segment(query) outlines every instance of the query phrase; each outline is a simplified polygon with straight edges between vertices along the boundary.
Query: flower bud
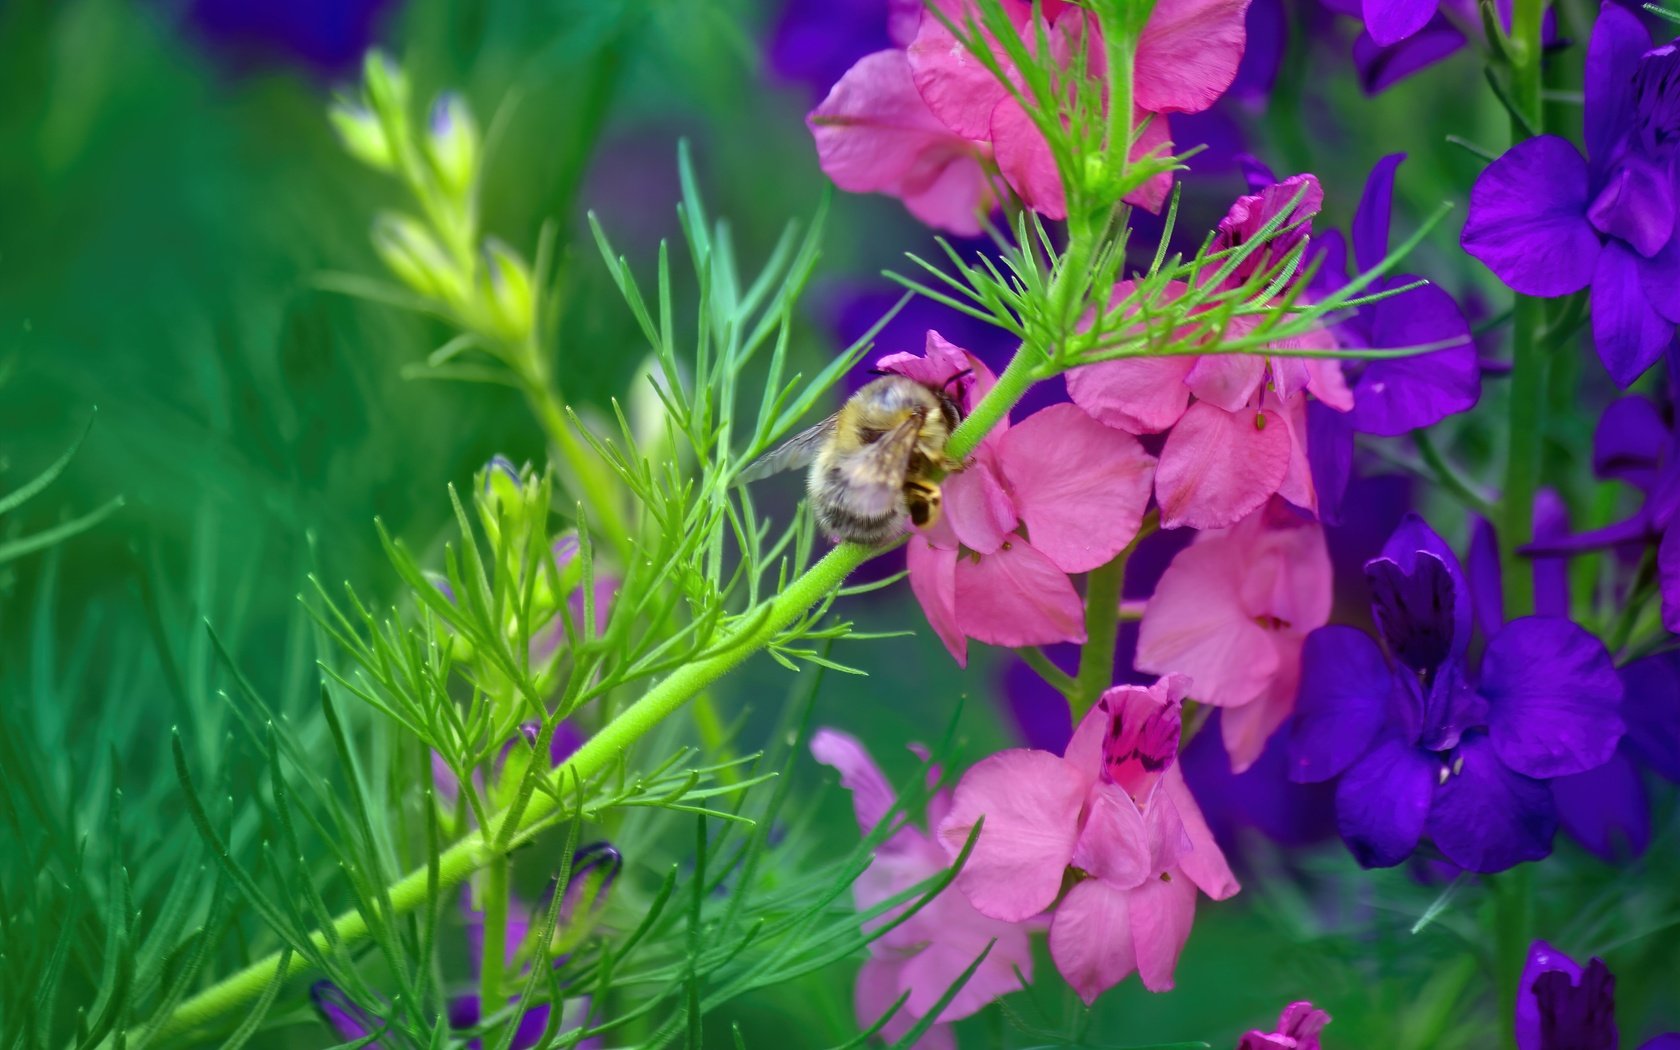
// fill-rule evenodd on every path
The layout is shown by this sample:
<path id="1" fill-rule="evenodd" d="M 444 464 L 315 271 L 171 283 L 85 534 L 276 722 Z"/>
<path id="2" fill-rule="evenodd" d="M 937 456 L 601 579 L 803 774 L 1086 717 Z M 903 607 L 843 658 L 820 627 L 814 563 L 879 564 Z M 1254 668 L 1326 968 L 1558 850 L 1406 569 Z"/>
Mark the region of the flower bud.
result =
<path id="1" fill-rule="evenodd" d="M 596 842 L 580 847 L 573 855 L 570 875 L 562 896 L 553 940 L 549 947 L 550 955 L 557 959 L 577 949 L 595 929 L 613 884 L 623 867 L 623 858 L 619 851 L 607 842 Z"/>
<path id="2" fill-rule="evenodd" d="M 364 80 L 367 97 L 375 115 L 389 118 L 398 123 L 405 122 L 409 97 L 409 86 L 406 74 L 385 52 L 375 49 L 368 52 L 364 60 Z"/>
<path id="3" fill-rule="evenodd" d="M 471 113 L 460 95 L 451 92 L 440 96 L 435 100 L 430 114 L 426 144 L 428 155 L 445 188 L 457 197 L 464 197 L 473 185 L 479 158 L 479 133 Z"/>
<path id="4" fill-rule="evenodd" d="M 376 219 L 372 234 L 374 248 L 389 270 L 413 290 L 423 295 L 455 303 L 464 300 L 461 278 L 441 244 L 418 220 L 405 215 L 386 213 Z"/>
<path id="5" fill-rule="evenodd" d="M 328 116 L 346 151 L 356 160 L 378 171 L 389 172 L 395 168 L 394 153 L 378 117 L 363 105 L 339 99 L 329 107 Z"/>
<path id="6" fill-rule="evenodd" d="M 505 244 L 492 238 L 485 245 L 485 274 L 493 323 L 502 334 L 513 341 L 523 340 L 535 326 L 535 305 L 530 271 L 520 256 Z"/>
<path id="7" fill-rule="evenodd" d="M 667 420 L 669 412 L 666 401 L 670 396 L 666 375 L 657 357 L 650 355 L 638 369 L 630 388 L 628 400 L 628 417 L 638 453 L 653 463 L 664 462 L 687 449 L 680 442 L 675 449 L 668 439 Z M 679 374 L 679 383 L 687 378 Z"/>

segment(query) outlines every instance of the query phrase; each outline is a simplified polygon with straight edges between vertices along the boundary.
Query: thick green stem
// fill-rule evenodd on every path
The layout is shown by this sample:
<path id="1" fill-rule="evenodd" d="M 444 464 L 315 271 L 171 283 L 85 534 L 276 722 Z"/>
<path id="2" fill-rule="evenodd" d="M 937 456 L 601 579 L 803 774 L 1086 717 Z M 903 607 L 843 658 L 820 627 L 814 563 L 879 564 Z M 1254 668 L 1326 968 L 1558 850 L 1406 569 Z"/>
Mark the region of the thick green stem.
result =
<path id="1" fill-rule="evenodd" d="M 1113 664 L 1117 643 L 1120 614 L 1120 601 L 1127 559 L 1131 550 L 1129 546 L 1111 561 L 1088 574 L 1085 597 L 1085 623 L 1087 639 L 1082 649 L 1076 678 L 1077 688 L 1075 697 L 1069 699 L 1075 724 L 1113 682 Z"/>
<path id="2" fill-rule="evenodd" d="M 480 1001 L 482 1011 L 489 1013 L 497 1009 L 502 1000 L 510 887 L 510 861 L 505 853 L 496 853 L 488 864 L 482 890 L 481 910 L 484 916 L 483 929 L 483 945 L 480 970 Z"/>
<path id="3" fill-rule="evenodd" d="M 1516 1048 L 1515 1012 L 1511 1007 L 1516 1001 L 1532 935 L 1532 864 L 1521 864 L 1494 877 L 1492 881 L 1496 956 L 1496 985 L 1506 1047 Z"/>

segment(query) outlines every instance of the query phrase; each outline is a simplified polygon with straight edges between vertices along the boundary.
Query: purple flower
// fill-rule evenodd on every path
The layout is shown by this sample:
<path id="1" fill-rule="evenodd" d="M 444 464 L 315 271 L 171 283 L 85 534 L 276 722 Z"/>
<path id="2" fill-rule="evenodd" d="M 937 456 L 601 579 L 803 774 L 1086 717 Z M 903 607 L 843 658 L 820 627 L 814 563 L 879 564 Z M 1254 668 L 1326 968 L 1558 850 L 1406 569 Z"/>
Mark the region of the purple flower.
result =
<path id="1" fill-rule="evenodd" d="M 915 35 L 922 7 L 918 0 L 787 0 L 776 22 L 766 51 L 770 69 L 779 79 L 805 85 L 813 103 L 821 99 L 859 58 L 883 49 L 907 46 Z"/>
<path id="2" fill-rule="evenodd" d="M 187 17 L 206 42 L 244 67 L 278 60 L 296 62 L 329 76 L 351 72 L 373 42 L 378 25 L 395 5 L 391 0 L 196 0 L 187 7 Z"/>
<path id="3" fill-rule="evenodd" d="M 1362 88 L 1370 95 L 1378 94 L 1402 80 L 1460 51 L 1469 41 L 1462 27 L 1480 24 L 1480 16 L 1475 0 L 1447 0 L 1443 3 L 1406 0 L 1400 2 L 1376 0 L 1377 11 L 1371 13 L 1372 0 L 1367 0 L 1363 7 L 1355 0 L 1324 0 L 1331 9 L 1365 19 L 1366 28 L 1354 42 L 1353 56 Z M 1555 10 L 1546 9 L 1542 23 L 1542 47 L 1549 49 L 1559 44 Z M 1495 0 L 1505 31 L 1511 30 L 1512 0 Z M 1418 27 L 1396 37 L 1394 31 L 1414 25 Z"/>
<path id="4" fill-rule="evenodd" d="M 1520 981 L 1515 1004 L 1515 1033 L 1518 1050 L 1617 1050 L 1620 1036 L 1614 1018 L 1614 978 L 1602 960 L 1596 957 L 1584 968 L 1543 940 L 1534 940 Z M 1680 1045 L 1680 1033 L 1667 1033 L 1646 1041 L 1639 1050 L 1676 1050 Z"/>
<path id="5" fill-rule="evenodd" d="M 1355 432 L 1394 437 L 1474 407 L 1480 397 L 1480 371 L 1468 324 L 1453 297 L 1431 283 L 1359 308 L 1352 316 L 1335 327 L 1335 336 L 1340 345 L 1364 348 L 1395 348 L 1451 342 L 1446 348 L 1409 357 L 1344 362 L 1344 371 L 1353 395 L 1354 409 L 1346 413 L 1309 407 L 1309 455 L 1320 499 L 1320 513 L 1334 523 L 1349 475 Z M 1343 235 L 1334 229 L 1318 237 L 1311 251 L 1320 264 L 1311 287 L 1322 298 L 1347 285 L 1349 274 L 1371 271 L 1388 254 L 1394 178 L 1405 154 L 1395 153 L 1380 159 L 1369 175 L 1351 225 L 1352 269 Z M 1419 278 L 1411 275 L 1391 275 L 1377 280 L 1369 289 L 1373 293 L 1412 284 Z"/>
<path id="6" fill-rule="evenodd" d="M 1411 855 L 1426 834 L 1445 858 L 1470 871 L 1491 872 L 1548 855 L 1559 818 L 1547 780 L 1596 768 L 1609 760 L 1625 730 L 1617 711 L 1623 689 L 1602 643 L 1569 620 L 1538 615 L 1511 621 L 1489 639 L 1477 669 L 1467 657 L 1473 621 L 1470 590 L 1456 556 L 1422 518 L 1407 516 L 1378 557 L 1365 564 L 1374 618 L 1388 652 L 1363 632 L 1342 625 L 1321 628 L 1308 637 L 1303 656 L 1303 680 L 1290 752 L 1291 776 L 1306 783 L 1339 776 L 1336 799 L 1338 830 L 1358 861 L 1366 867 L 1396 865 Z"/>
<path id="7" fill-rule="evenodd" d="M 1596 21 L 1586 57 L 1584 115 L 1585 158 L 1564 138 L 1545 134 L 1517 144 L 1487 167 L 1471 190 L 1468 218 L 1461 237 L 1462 246 L 1520 294 L 1548 297 L 1570 294 L 1591 286 L 1592 332 L 1599 355 L 1615 382 L 1625 387 L 1646 371 L 1671 341 L 1680 315 L 1680 243 L 1676 243 L 1675 143 L 1680 137 L 1680 50 L 1673 45 L 1652 49 L 1649 35 L 1634 14 L 1607 2 Z"/>
<path id="8" fill-rule="evenodd" d="M 1538 537 L 1522 551 L 1532 556 L 1567 555 L 1627 544 L 1657 543 L 1657 571 L 1664 627 L 1680 634 L 1680 528 L 1673 527 L 1680 515 L 1680 436 L 1655 403 L 1642 396 L 1627 396 L 1611 404 L 1601 417 L 1594 436 L 1594 469 L 1599 477 L 1624 481 L 1640 491 L 1645 497 L 1638 511 L 1622 521 L 1584 533 Z"/>

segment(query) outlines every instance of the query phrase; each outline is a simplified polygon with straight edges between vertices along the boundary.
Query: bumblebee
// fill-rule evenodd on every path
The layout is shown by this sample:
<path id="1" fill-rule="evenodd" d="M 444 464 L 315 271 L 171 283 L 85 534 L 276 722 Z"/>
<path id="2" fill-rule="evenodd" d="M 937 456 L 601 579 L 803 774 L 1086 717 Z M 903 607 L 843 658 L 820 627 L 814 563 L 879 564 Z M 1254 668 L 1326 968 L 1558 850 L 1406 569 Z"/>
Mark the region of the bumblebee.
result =
<path id="1" fill-rule="evenodd" d="M 741 475 L 744 482 L 810 464 L 807 491 L 819 527 L 838 540 L 879 547 L 902 533 L 906 519 L 917 528 L 928 528 L 938 521 L 941 503 L 939 477 L 962 466 L 945 455 L 945 445 L 962 418 L 960 406 L 946 391 L 964 372 L 937 389 L 901 375 L 886 374 L 864 386 L 833 415 L 761 458 Z"/>

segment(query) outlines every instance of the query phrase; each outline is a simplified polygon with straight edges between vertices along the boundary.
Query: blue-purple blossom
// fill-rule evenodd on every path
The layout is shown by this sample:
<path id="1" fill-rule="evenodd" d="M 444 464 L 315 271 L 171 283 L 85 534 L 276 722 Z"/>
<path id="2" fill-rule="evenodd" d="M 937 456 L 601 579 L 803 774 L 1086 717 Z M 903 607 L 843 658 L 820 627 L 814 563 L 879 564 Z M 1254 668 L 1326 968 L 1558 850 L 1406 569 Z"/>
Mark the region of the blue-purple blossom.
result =
<path id="1" fill-rule="evenodd" d="M 1519 984 L 1515 1005 L 1515 1036 L 1518 1050 L 1618 1050 L 1619 1034 L 1614 1015 L 1614 978 L 1601 958 L 1593 957 L 1585 968 L 1543 940 L 1533 941 Z M 1680 1033 L 1666 1033 L 1644 1042 L 1638 1050 L 1680 1050 Z"/>
<path id="2" fill-rule="evenodd" d="M 1446 859 L 1469 871 L 1490 872 L 1549 855 L 1559 818 L 1547 780 L 1596 768 L 1609 760 L 1625 730 L 1618 712 L 1622 688 L 1602 642 L 1565 618 L 1536 616 L 1514 619 L 1488 640 L 1477 668 L 1468 657 L 1473 621 L 1471 593 L 1457 557 L 1421 517 L 1410 514 L 1365 571 L 1382 643 L 1351 627 L 1329 625 L 1308 636 L 1303 656 L 1303 680 L 1290 752 L 1291 776 L 1304 783 L 1339 777 L 1336 800 L 1338 830 L 1362 866 L 1393 866 L 1411 856 L 1426 836 Z"/>
<path id="3" fill-rule="evenodd" d="M 1680 141 L 1680 47 L 1652 48 L 1650 36 L 1634 14 L 1606 1 L 1595 24 L 1587 53 L 1584 80 L 1584 158 L 1566 138 L 1544 134 L 1520 143 L 1492 162 L 1473 185 L 1461 245 L 1515 291 L 1531 296 L 1561 296 L 1591 287 L 1592 334 L 1599 355 L 1613 379 L 1624 388 L 1645 372 L 1671 343 L 1680 313 L 1680 243 L 1676 242 L 1675 142 Z"/>
<path id="4" fill-rule="evenodd" d="M 1355 404 L 1346 414 L 1309 404 L 1309 455 L 1319 496 L 1321 517 L 1333 524 L 1339 517 L 1340 503 L 1350 475 L 1355 432 L 1389 437 L 1404 434 L 1474 407 L 1480 397 L 1480 371 L 1468 324 L 1454 299 L 1437 285 L 1428 284 L 1364 306 L 1334 328 L 1337 341 L 1345 347 L 1384 348 L 1447 344 L 1443 349 L 1405 357 L 1344 362 L 1344 370 Z M 1341 231 L 1331 230 L 1316 238 L 1310 255 L 1320 263 L 1311 287 L 1315 295 L 1325 297 L 1346 286 L 1351 276 L 1373 270 L 1388 254 L 1394 180 L 1405 153 L 1388 154 L 1371 169 L 1351 226 L 1351 257 Z M 1414 275 L 1389 275 L 1375 281 L 1368 291 L 1381 292 L 1416 282 Z"/>
<path id="5" fill-rule="evenodd" d="M 299 63 L 327 76 L 342 74 L 353 69 L 373 42 L 378 26 L 396 5 L 390 0 L 195 0 L 186 9 L 186 18 L 210 46 L 241 65 L 258 65 L 278 60 Z"/>

